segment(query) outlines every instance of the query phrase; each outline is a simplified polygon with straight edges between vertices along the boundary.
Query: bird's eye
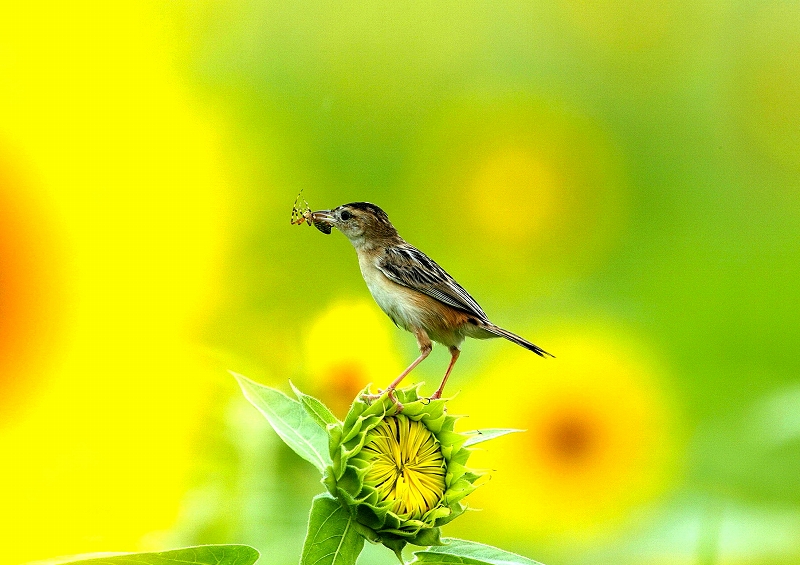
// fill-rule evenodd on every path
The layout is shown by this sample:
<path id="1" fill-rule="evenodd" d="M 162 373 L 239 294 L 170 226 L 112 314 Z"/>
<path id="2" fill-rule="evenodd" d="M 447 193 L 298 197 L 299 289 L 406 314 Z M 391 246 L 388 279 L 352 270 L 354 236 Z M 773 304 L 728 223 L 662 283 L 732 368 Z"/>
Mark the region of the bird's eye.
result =
<path id="1" fill-rule="evenodd" d="M 349 211 L 345 210 L 341 212 L 340 216 L 341 220 L 345 221 L 349 220 L 352 216 L 352 215 Z"/>

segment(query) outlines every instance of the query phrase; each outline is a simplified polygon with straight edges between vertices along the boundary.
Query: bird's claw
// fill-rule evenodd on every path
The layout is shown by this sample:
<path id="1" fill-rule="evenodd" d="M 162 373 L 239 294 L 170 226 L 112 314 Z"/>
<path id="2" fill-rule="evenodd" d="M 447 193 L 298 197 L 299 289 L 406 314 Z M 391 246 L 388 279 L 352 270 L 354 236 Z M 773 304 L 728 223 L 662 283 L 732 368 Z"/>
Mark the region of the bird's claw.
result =
<path id="1" fill-rule="evenodd" d="M 394 404 L 398 413 L 402 412 L 405 406 L 395 397 L 394 392 L 394 388 L 389 388 L 384 390 L 380 389 L 378 390 L 378 394 L 363 394 L 360 398 L 366 402 L 370 403 L 381 398 L 384 394 L 388 393 L 388 397 Z"/>
<path id="2" fill-rule="evenodd" d="M 441 400 L 441 391 L 438 391 L 429 397 L 424 397 L 419 399 L 423 404 L 427 406 L 432 402 L 437 400 Z M 446 404 L 443 408 L 446 413 L 447 409 Z"/>

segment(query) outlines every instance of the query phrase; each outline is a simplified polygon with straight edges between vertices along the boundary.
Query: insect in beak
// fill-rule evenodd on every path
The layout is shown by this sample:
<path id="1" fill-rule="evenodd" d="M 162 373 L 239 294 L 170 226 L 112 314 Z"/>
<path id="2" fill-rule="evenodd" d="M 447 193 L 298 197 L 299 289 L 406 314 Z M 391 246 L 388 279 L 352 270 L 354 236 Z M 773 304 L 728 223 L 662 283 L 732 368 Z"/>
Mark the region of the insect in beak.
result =
<path id="1" fill-rule="evenodd" d="M 326 234 L 331 234 L 332 226 L 335 221 L 335 218 L 329 210 L 322 210 L 311 213 L 311 222 L 318 230 Z"/>

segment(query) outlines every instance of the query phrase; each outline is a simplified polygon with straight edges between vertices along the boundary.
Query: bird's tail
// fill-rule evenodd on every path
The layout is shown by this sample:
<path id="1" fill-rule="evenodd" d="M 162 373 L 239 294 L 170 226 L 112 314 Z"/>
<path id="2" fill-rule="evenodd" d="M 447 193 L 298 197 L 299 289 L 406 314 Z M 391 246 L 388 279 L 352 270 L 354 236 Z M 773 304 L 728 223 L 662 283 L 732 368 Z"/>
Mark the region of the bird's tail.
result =
<path id="1" fill-rule="evenodd" d="M 555 358 L 555 356 L 545 351 L 538 346 L 511 332 L 493 324 L 487 324 L 483 326 L 485 330 L 493 334 L 506 339 L 537 354 L 542 357 L 550 357 Z"/>

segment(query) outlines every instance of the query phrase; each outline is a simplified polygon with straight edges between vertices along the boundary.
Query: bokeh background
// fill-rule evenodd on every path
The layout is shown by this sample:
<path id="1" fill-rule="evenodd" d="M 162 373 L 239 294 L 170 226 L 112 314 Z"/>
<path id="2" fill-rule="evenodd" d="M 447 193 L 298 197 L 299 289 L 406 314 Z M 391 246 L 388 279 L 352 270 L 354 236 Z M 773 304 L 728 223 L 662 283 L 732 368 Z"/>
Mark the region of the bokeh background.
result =
<path id="1" fill-rule="evenodd" d="M 238 392 L 228 368 L 288 391 L 288 380 L 326 400 L 339 414 L 364 383 L 384 384 L 416 355 L 413 337 L 396 329 L 370 300 L 347 240 L 288 224 L 291 205 L 300 189 L 315 209 L 364 199 L 382 205 L 406 239 L 426 251 L 468 288 L 493 319 L 557 355 L 547 362 L 505 341 L 468 342 L 449 386 L 452 412 L 468 414 L 461 427 L 517 427 L 528 432 L 497 440 L 475 455 L 474 464 L 491 470 L 491 480 L 470 498 L 475 509 L 446 528 L 445 534 L 495 544 L 552 564 L 787 564 L 800 562 L 800 3 L 788 0 L 592 0 L 415 2 L 163 1 L 114 2 L 3 2 L 0 14 L 0 563 L 13 563 L 84 552 L 152 550 L 198 543 L 249 543 L 274 565 L 297 563 L 311 496 L 323 490 L 313 469 L 287 450 Z M 440 347 L 412 376 L 432 391 L 449 360 Z M 390 552 L 369 546 L 360 563 L 392 563 Z"/>

